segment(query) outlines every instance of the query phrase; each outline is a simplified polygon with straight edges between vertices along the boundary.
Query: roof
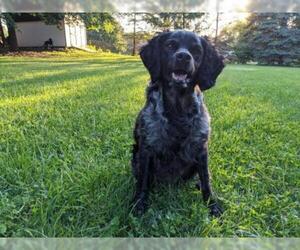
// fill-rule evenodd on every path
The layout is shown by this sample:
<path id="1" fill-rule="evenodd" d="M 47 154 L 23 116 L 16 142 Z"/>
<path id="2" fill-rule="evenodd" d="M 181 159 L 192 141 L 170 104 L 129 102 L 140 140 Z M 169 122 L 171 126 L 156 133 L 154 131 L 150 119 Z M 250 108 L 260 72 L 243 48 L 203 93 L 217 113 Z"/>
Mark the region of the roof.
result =
<path id="1" fill-rule="evenodd" d="M 39 21 L 43 20 L 38 16 L 32 15 L 33 14 L 21 13 L 23 14 L 18 14 L 14 15 L 13 19 L 14 19 L 15 22 L 25 22 L 35 21 Z"/>

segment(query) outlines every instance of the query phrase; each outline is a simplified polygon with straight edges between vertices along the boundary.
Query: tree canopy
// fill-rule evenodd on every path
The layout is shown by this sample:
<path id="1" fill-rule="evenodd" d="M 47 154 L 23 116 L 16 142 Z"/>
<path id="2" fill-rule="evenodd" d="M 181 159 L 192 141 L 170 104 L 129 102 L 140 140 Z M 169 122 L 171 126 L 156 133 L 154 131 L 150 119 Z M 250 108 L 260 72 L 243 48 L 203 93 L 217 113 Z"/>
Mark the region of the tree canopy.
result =
<path id="1" fill-rule="evenodd" d="M 251 60 L 260 63 L 258 64 L 279 65 L 294 65 L 300 63 L 300 38 L 299 13 L 252 13 L 244 23 L 240 22 L 235 24 L 231 29 L 222 31 L 221 35 L 224 43 L 229 44 L 236 54 L 240 62 L 244 63 Z"/>
<path id="2" fill-rule="evenodd" d="M 148 23 L 155 29 L 157 29 L 163 31 L 167 30 L 184 29 L 192 29 L 193 21 L 202 17 L 206 13 L 188 13 L 174 12 L 169 13 L 167 12 L 165 13 L 159 13 L 155 14 L 149 13 L 144 14 L 144 20 Z"/>

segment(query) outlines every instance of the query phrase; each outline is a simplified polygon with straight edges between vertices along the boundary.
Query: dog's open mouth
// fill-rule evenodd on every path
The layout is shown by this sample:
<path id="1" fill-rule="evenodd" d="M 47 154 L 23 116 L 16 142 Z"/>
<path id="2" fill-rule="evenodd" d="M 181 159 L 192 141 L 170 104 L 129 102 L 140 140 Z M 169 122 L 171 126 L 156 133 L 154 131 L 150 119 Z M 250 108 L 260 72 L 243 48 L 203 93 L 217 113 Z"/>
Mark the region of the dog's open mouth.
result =
<path id="1" fill-rule="evenodd" d="M 176 70 L 172 72 L 172 79 L 177 83 L 182 83 L 186 85 L 188 83 L 189 79 L 189 75 L 186 71 L 182 70 Z"/>

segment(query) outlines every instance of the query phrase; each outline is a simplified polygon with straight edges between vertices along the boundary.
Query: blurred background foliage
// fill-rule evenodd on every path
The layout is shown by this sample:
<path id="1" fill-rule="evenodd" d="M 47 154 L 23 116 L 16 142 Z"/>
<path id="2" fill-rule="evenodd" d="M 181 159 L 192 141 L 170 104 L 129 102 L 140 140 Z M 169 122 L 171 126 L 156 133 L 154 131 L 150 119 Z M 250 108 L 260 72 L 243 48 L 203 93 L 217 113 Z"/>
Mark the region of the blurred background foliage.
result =
<path id="1" fill-rule="evenodd" d="M 251 62 L 266 65 L 283 65 L 287 66 L 300 64 L 300 13 L 250 13 L 245 17 L 228 22 L 224 22 L 224 13 L 218 13 L 214 15 L 207 13 L 201 13 L 168 12 L 164 13 L 117 13 L 113 14 L 109 13 L 35 13 L 29 14 L 38 17 L 49 24 L 55 24 L 59 26 L 61 20 L 65 19 L 70 22 L 76 22 L 83 19 L 87 29 L 88 44 L 92 48 L 102 51 L 126 54 L 136 55 L 141 45 L 151 38 L 155 33 L 179 29 L 184 29 L 196 32 L 200 35 L 206 35 L 216 46 L 224 56 L 228 62 L 237 63 L 247 63 Z M 2 13 L 0 16 L 0 45 L 3 50 L 18 50 L 15 31 L 15 20 L 21 13 Z"/>

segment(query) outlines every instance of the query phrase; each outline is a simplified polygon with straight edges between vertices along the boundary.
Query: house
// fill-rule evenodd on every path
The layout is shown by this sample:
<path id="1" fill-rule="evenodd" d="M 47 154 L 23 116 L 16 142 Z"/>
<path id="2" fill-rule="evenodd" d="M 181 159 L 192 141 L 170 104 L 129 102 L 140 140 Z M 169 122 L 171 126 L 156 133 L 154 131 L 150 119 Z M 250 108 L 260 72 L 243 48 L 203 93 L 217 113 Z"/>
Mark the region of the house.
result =
<path id="1" fill-rule="evenodd" d="M 78 21 L 71 23 L 63 20 L 57 25 L 51 25 L 47 24 L 43 21 L 37 16 L 33 16 L 28 14 L 23 14 L 15 18 L 16 28 L 16 35 L 19 48 L 33 48 L 42 47 L 47 40 L 52 39 L 53 43 L 53 47 L 60 48 L 64 48 L 73 47 L 82 48 L 86 47 L 87 43 L 86 27 L 82 21 Z"/>

